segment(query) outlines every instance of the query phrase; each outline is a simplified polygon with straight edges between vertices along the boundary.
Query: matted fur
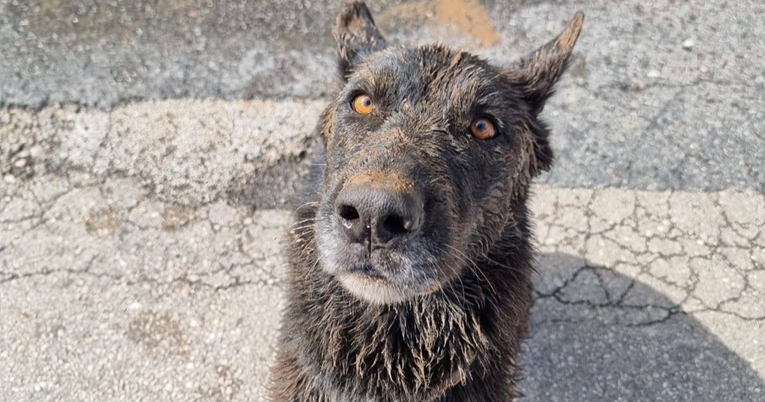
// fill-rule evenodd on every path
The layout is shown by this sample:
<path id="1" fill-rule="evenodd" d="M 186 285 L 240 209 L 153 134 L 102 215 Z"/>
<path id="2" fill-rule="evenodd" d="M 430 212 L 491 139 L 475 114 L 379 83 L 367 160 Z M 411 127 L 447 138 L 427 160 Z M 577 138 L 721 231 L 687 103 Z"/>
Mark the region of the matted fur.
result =
<path id="1" fill-rule="evenodd" d="M 564 71 L 584 18 L 579 13 L 563 34 L 514 66 L 496 68 L 467 53 L 437 46 L 392 49 L 387 47 L 364 3 L 349 3 L 339 17 L 335 33 L 340 45 L 340 70 L 347 85 L 327 107 L 316 130 L 326 145 L 305 204 L 296 210 L 296 223 L 289 235 L 289 280 L 278 357 L 271 374 L 271 397 L 275 402 L 511 401 L 518 397 L 516 360 L 526 329 L 532 296 L 531 277 L 534 271 L 534 254 L 526 204 L 532 178 L 552 165 L 547 129 L 538 117 L 557 80 Z M 427 205 L 428 222 L 406 250 L 390 254 L 388 270 L 401 268 L 401 280 L 415 289 L 404 301 L 392 303 L 357 298 L 337 280 L 345 257 L 333 221 L 334 200 L 341 188 L 360 172 L 387 172 L 414 184 L 425 198 L 438 200 Z M 504 136 L 484 143 L 463 134 L 479 103 L 496 118 Z M 381 114 L 361 119 L 348 111 L 347 101 L 361 86 L 378 95 Z"/>

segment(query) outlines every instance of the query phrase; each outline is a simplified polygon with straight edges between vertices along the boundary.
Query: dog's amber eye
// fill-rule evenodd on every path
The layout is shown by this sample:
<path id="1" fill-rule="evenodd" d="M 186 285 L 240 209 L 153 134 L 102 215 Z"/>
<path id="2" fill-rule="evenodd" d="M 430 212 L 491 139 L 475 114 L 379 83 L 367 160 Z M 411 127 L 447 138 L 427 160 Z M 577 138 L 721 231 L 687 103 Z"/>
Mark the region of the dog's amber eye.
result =
<path id="1" fill-rule="evenodd" d="M 476 118 L 471 122 L 470 129 L 472 135 L 477 138 L 483 140 L 493 138 L 496 134 L 496 130 L 495 126 L 492 121 L 487 118 Z"/>
<path id="2" fill-rule="evenodd" d="M 364 115 L 371 113 L 374 109 L 374 103 L 371 97 L 365 94 L 362 94 L 355 97 L 352 102 L 353 109 L 358 113 Z"/>

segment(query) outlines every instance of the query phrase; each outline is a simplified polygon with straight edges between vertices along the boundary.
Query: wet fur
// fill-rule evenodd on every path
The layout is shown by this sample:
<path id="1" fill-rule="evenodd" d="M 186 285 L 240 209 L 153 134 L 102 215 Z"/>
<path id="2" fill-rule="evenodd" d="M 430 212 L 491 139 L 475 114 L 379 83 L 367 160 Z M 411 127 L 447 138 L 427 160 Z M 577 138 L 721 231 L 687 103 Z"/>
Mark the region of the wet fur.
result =
<path id="1" fill-rule="evenodd" d="M 293 270 L 287 298 L 291 301 L 285 313 L 282 344 L 292 350 L 281 350 L 282 363 L 275 370 L 273 380 L 277 388 L 288 385 L 275 400 L 317 401 L 510 401 L 517 395 L 509 379 L 517 375 L 515 361 L 526 326 L 531 297 L 532 250 L 524 200 L 518 199 L 515 214 L 518 218 L 495 243 L 492 251 L 464 272 L 458 281 L 438 292 L 409 303 L 393 305 L 372 305 L 360 302 L 343 289 L 331 276 L 318 269 Z M 292 243 L 303 245 L 291 248 L 290 267 L 316 267 L 318 263 L 313 231 L 308 227 L 291 232 Z M 315 212 L 306 207 L 298 216 L 299 220 L 312 220 Z"/>
<path id="2" fill-rule="evenodd" d="M 563 71 L 581 25 L 580 15 L 561 36 L 509 69 L 496 68 L 473 56 L 440 46 L 389 49 L 363 3 L 350 3 L 339 17 L 336 34 L 340 47 L 340 72 L 348 83 L 326 110 L 316 130 L 326 143 L 306 201 L 296 212 L 296 222 L 289 234 L 289 282 L 278 356 L 272 372 L 271 399 L 278 402 L 510 401 L 520 396 L 515 383 L 520 371 L 516 361 L 526 329 L 532 296 L 531 277 L 534 271 L 532 236 L 526 205 L 532 178 L 551 166 L 552 156 L 548 141 L 549 131 L 537 117 Z M 336 244 L 330 218 L 334 199 L 344 184 L 359 171 L 398 171 L 429 195 L 440 195 L 427 211 L 435 216 L 423 237 L 414 240 L 417 250 L 404 250 L 393 258 L 405 281 L 426 290 L 399 303 L 371 303 L 357 298 L 338 282 L 334 271 L 343 260 L 342 251 L 329 247 Z M 356 85 L 366 85 L 393 105 L 379 121 L 358 120 L 346 110 L 346 102 Z M 477 100 L 483 101 L 502 127 L 503 136 L 479 145 L 460 126 L 474 114 Z"/>

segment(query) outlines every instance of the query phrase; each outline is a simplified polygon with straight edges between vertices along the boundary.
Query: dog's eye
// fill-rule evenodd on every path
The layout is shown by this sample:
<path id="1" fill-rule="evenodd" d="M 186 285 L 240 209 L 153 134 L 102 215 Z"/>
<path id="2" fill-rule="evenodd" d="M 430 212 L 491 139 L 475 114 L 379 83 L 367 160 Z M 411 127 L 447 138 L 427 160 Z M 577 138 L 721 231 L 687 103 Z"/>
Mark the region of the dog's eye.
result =
<path id="1" fill-rule="evenodd" d="M 471 134 L 475 137 L 482 140 L 490 139 L 496 135 L 496 129 L 494 124 L 491 120 L 487 118 L 481 117 L 482 118 L 477 118 L 472 121 L 470 127 Z"/>
<path id="2" fill-rule="evenodd" d="M 352 106 L 355 111 L 360 114 L 365 115 L 371 113 L 374 109 L 374 103 L 372 99 L 369 95 L 364 94 L 360 94 L 355 97 L 352 102 Z"/>

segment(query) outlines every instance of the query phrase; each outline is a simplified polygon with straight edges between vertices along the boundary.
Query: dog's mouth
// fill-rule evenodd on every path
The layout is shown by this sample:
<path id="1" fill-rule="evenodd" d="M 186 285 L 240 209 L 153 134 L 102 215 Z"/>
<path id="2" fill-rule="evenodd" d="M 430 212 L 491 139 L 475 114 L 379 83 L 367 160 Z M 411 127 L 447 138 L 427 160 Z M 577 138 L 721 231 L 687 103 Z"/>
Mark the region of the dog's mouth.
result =
<path id="1" fill-rule="evenodd" d="M 389 282 L 386 276 L 379 268 L 375 267 L 372 263 L 368 262 L 364 262 L 354 269 L 349 272 L 350 275 L 357 276 L 363 280 L 381 284 L 386 284 Z"/>
<path id="2" fill-rule="evenodd" d="M 347 291 L 357 298 L 376 304 L 395 304 L 404 302 L 422 295 L 426 295 L 437 291 L 441 286 L 439 282 L 434 279 L 419 278 L 418 280 L 412 280 L 410 276 L 397 273 L 392 273 L 370 263 L 362 263 L 356 268 L 335 274 L 335 278 Z"/>
<path id="3" fill-rule="evenodd" d="M 383 277 L 377 276 L 371 276 L 367 274 L 354 272 L 337 275 L 336 277 L 339 282 L 349 292 L 357 298 L 377 304 L 394 304 L 403 302 L 410 299 L 413 295 L 399 287 L 392 285 L 388 280 Z"/>
<path id="4" fill-rule="evenodd" d="M 421 238 L 414 239 L 393 249 L 384 249 L 370 250 L 360 244 L 350 244 L 335 235 L 336 231 L 320 232 L 318 246 L 321 268 L 331 274 L 352 296 L 376 304 L 396 304 L 438 291 L 456 272 L 457 265 L 448 263 L 454 260 L 449 253 L 435 251 L 450 249 L 444 246 L 440 247 L 433 241 Z"/>

